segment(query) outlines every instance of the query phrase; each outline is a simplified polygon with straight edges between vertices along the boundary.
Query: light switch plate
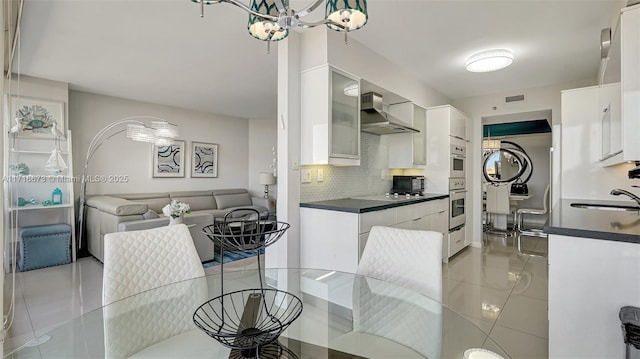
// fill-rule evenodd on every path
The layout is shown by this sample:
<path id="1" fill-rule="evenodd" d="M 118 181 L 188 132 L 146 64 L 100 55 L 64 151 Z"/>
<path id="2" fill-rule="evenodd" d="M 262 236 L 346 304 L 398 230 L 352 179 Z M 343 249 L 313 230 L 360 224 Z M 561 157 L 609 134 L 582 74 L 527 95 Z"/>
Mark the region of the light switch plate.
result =
<path id="1" fill-rule="evenodd" d="M 304 183 L 310 183 L 311 181 L 311 169 L 303 169 L 302 171 L 302 175 L 301 182 Z"/>
<path id="2" fill-rule="evenodd" d="M 323 168 L 318 168 L 317 171 L 317 182 L 322 182 L 323 180 Z"/>

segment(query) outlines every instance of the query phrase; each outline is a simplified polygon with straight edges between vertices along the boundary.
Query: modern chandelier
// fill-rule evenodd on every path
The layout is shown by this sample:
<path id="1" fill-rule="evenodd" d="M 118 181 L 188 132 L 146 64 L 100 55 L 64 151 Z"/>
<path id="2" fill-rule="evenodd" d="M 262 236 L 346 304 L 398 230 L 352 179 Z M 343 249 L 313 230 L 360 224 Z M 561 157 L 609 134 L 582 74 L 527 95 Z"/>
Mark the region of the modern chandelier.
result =
<path id="1" fill-rule="evenodd" d="M 255 38 L 266 42 L 278 41 L 287 37 L 290 29 L 298 27 L 303 28 L 309 28 L 324 24 L 332 30 L 345 33 L 345 43 L 348 32 L 356 30 L 364 26 L 368 20 L 366 0 L 315 0 L 305 8 L 299 11 L 292 9 L 289 4 L 289 0 L 251 0 L 250 7 L 237 0 L 190 0 L 201 5 L 201 17 L 204 17 L 204 5 L 227 3 L 237 6 L 249 13 L 249 18 L 247 28 L 250 34 Z M 303 18 L 321 6 L 325 1 L 325 20 L 314 22 L 304 21 Z"/>

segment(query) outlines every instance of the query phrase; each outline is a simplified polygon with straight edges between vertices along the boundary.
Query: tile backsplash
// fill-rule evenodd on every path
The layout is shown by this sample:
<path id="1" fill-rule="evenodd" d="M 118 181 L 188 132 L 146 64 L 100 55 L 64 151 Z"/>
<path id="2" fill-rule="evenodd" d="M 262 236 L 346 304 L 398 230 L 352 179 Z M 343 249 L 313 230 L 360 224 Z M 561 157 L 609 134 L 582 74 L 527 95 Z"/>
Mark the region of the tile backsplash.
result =
<path id="1" fill-rule="evenodd" d="M 361 133 L 361 166 L 302 166 L 300 173 L 305 169 L 311 169 L 311 183 L 301 183 L 301 202 L 308 202 L 346 198 L 357 196 L 385 193 L 390 191 L 393 172 L 388 170 L 388 148 L 386 137 Z M 323 181 L 318 183 L 318 169 L 322 169 L 323 175 Z M 380 178 L 384 173 L 384 179 Z"/>

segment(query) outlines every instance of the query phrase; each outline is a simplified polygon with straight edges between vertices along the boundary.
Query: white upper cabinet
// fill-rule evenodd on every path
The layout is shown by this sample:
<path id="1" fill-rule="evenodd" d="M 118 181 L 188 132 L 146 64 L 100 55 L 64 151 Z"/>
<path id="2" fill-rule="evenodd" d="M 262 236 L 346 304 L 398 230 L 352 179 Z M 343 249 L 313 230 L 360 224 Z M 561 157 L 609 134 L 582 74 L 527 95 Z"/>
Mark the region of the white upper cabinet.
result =
<path id="1" fill-rule="evenodd" d="M 601 119 L 603 144 L 601 162 L 603 166 L 615 165 L 623 162 L 640 160 L 640 142 L 637 137 L 640 132 L 640 6 L 623 8 L 620 21 L 621 83 L 617 85 L 614 83 L 601 86 L 599 108 Z M 611 106 L 610 114 L 605 113 L 607 104 Z M 618 115 L 616 111 L 617 105 L 621 107 Z M 618 90 L 616 86 L 620 86 L 622 90 Z M 621 100 L 617 98 L 621 96 Z"/>
<path id="2" fill-rule="evenodd" d="M 465 114 L 453 107 L 450 107 L 450 136 L 464 140 L 468 140 L 466 131 L 468 118 Z"/>
<path id="3" fill-rule="evenodd" d="M 390 105 L 388 109 L 388 113 L 408 124 L 420 132 L 414 133 L 405 133 L 388 135 L 389 155 L 389 168 L 410 168 L 418 166 L 424 166 L 426 163 L 426 110 L 412 103 L 408 102 L 398 104 Z"/>
<path id="4" fill-rule="evenodd" d="M 599 100 L 599 114 L 602 130 L 602 154 L 601 159 L 605 160 L 621 153 L 623 144 L 622 143 L 621 84 L 616 83 L 601 85 L 598 92 Z"/>
<path id="5" fill-rule="evenodd" d="M 429 120 L 428 131 L 436 131 L 438 135 L 446 135 L 466 141 L 468 140 L 467 135 L 467 123 L 470 119 L 469 116 L 452 106 L 448 105 L 432 107 L 427 109 L 428 115 L 432 118 Z"/>
<path id="6" fill-rule="evenodd" d="M 323 65 L 302 72 L 301 77 L 301 165 L 360 165 L 360 103 L 359 98 L 360 79 L 354 76 L 327 65 Z M 355 88 L 355 92 L 346 91 Z"/>

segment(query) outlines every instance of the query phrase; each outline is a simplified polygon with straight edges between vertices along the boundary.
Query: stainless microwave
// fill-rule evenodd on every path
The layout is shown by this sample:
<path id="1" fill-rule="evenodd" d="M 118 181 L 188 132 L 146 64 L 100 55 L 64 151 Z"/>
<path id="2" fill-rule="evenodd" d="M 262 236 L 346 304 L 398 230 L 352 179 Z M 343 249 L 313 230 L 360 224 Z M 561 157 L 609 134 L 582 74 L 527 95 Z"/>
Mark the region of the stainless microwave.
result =
<path id="1" fill-rule="evenodd" d="M 392 186 L 391 193 L 406 194 L 414 195 L 417 194 L 422 195 L 424 191 L 425 181 L 425 176 L 393 176 Z"/>

